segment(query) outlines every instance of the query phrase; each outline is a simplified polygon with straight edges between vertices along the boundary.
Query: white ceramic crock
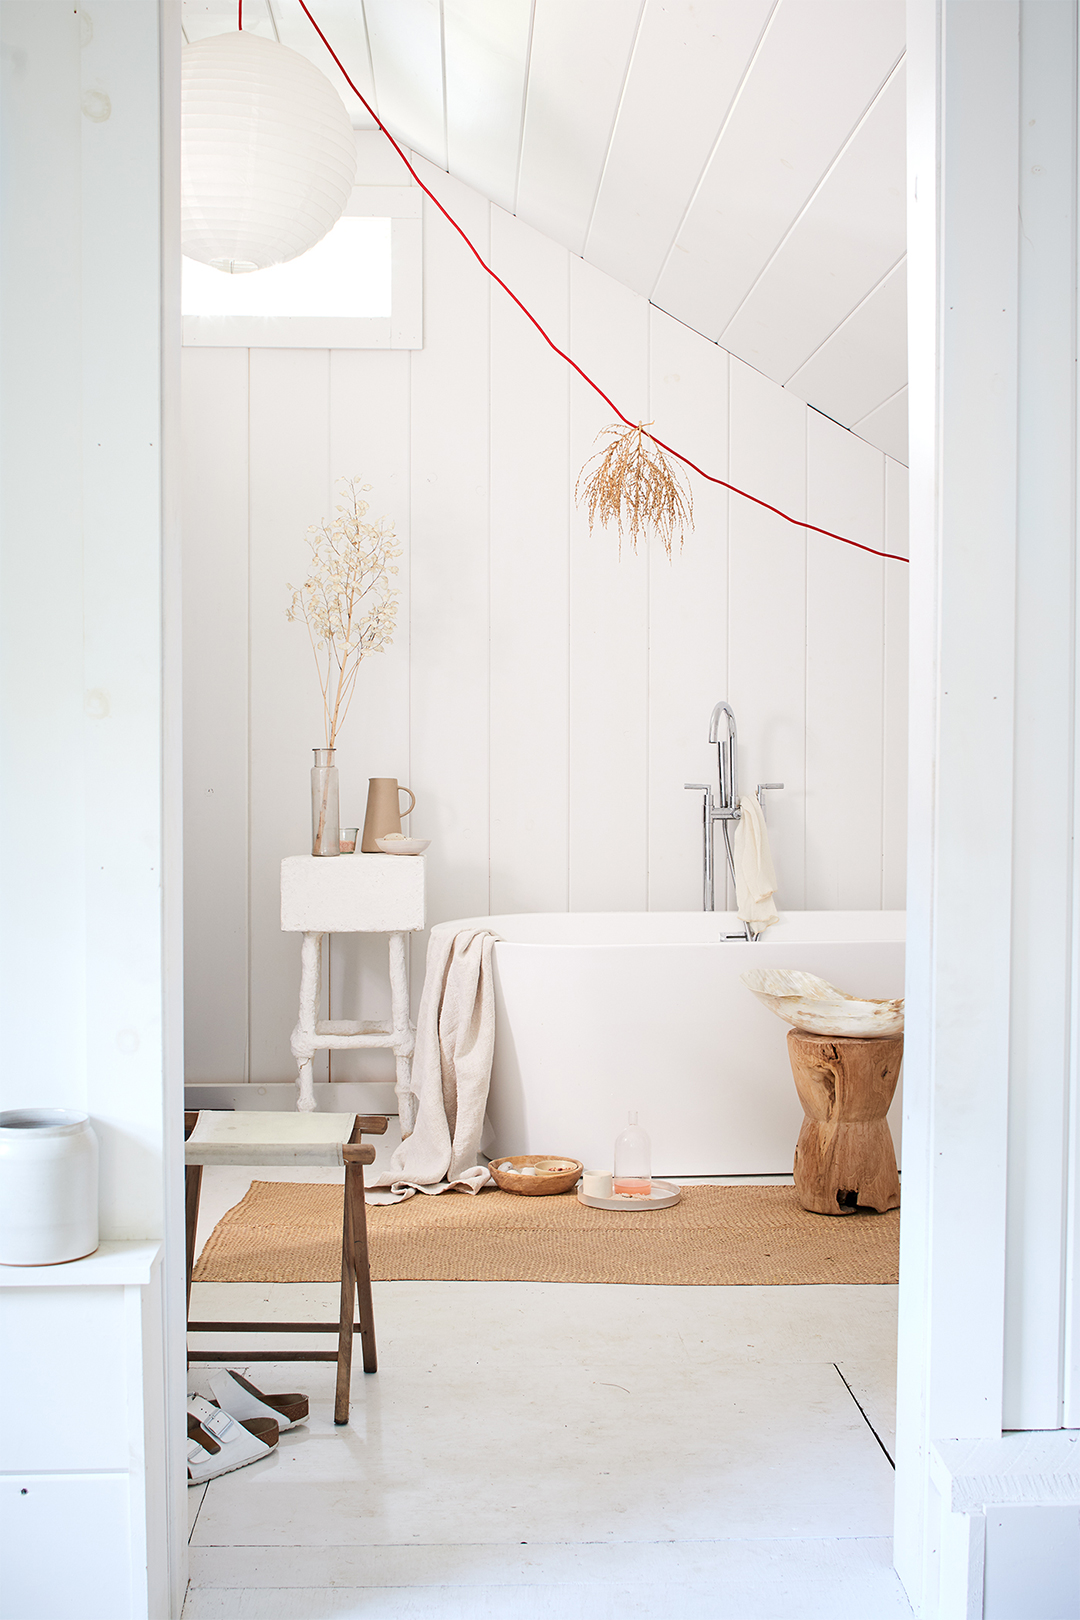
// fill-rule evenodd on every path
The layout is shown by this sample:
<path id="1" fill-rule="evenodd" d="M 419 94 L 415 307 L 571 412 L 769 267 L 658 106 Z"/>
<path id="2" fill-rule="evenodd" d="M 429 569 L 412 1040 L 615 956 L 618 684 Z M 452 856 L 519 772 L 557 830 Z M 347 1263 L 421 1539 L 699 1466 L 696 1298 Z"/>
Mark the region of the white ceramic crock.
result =
<path id="1" fill-rule="evenodd" d="M 60 1109 L 28 1108 L 0 1112 L 0 1265 L 56 1265 L 87 1256 L 98 1248 L 98 1142 L 87 1115 Z"/>

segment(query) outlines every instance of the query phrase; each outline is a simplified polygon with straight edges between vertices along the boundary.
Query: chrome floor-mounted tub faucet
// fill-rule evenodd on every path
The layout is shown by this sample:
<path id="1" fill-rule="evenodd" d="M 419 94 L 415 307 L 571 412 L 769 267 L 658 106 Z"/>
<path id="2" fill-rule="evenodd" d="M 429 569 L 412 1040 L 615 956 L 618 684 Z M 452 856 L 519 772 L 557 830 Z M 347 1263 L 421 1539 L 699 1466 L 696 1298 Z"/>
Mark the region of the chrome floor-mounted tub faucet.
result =
<path id="1" fill-rule="evenodd" d="M 703 792 L 703 910 L 715 911 L 715 870 L 714 829 L 717 822 L 721 823 L 728 869 L 735 885 L 735 873 L 730 828 L 742 815 L 739 807 L 737 726 L 732 706 L 723 699 L 713 707 L 709 727 L 709 742 L 718 748 L 718 797 L 714 799 L 711 784 L 685 783 L 685 789 Z M 757 938 L 744 922 L 742 932 L 724 937 L 753 940 Z M 781 789 L 784 783 L 759 783 L 758 796 L 765 789 Z"/>

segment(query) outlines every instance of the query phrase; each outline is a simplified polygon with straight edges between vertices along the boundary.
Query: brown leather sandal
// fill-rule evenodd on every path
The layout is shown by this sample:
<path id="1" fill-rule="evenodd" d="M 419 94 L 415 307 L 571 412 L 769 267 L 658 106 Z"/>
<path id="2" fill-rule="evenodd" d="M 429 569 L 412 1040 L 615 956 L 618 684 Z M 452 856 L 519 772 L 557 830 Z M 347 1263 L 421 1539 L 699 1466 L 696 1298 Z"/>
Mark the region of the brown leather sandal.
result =
<path id="1" fill-rule="evenodd" d="M 279 1427 L 276 1421 L 263 1418 L 239 1420 L 199 1396 L 189 1394 L 187 1418 L 188 1454 L 188 1483 L 198 1484 L 266 1457 L 278 1443 Z"/>
<path id="2" fill-rule="evenodd" d="M 300 1392 L 265 1394 L 235 1370 L 223 1369 L 210 1374 L 209 1380 L 216 1404 L 223 1410 L 242 1421 L 273 1416 L 282 1430 L 288 1429 L 307 1418 L 309 1413 L 309 1398 Z"/>

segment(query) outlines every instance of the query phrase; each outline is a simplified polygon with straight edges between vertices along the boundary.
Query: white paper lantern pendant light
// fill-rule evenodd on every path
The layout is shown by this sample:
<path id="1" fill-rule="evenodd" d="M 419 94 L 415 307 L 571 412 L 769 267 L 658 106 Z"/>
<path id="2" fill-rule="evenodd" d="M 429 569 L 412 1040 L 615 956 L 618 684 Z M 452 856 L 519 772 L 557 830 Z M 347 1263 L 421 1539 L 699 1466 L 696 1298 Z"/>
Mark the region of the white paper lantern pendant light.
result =
<path id="1" fill-rule="evenodd" d="M 185 46 L 182 55 L 182 252 L 189 257 L 228 273 L 250 272 L 297 258 L 321 240 L 341 217 L 355 182 L 356 149 L 350 118 L 334 86 L 313 64 L 293 50 L 248 31 L 212 36 Z"/>

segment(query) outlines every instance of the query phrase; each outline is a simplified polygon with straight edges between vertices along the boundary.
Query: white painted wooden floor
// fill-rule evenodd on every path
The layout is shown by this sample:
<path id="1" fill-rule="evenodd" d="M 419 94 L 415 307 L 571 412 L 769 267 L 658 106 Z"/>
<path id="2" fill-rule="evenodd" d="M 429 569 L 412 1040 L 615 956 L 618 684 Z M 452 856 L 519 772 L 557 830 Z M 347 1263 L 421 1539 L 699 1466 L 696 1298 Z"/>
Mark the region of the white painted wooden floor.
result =
<path id="1" fill-rule="evenodd" d="M 340 1430 L 332 1424 L 332 1365 L 260 1364 L 247 1370 L 264 1389 L 307 1389 L 313 1398 L 310 1422 L 284 1436 L 273 1457 L 192 1491 L 191 1582 L 184 1620 L 451 1620 L 509 1609 L 524 1620 L 611 1620 L 665 1613 L 683 1620 L 891 1620 L 911 1613 L 890 1563 L 896 1289 L 889 1287 L 716 1288 L 399 1282 L 375 1284 L 380 1372 L 354 1375 L 352 1419 Z M 335 1315 L 334 1286 L 196 1285 L 196 1314 Z M 216 1196 L 208 1185 L 207 1225 L 216 1203 L 235 1201 L 235 1185 L 224 1182 Z M 206 1388 L 196 1367 L 191 1386 Z"/>

